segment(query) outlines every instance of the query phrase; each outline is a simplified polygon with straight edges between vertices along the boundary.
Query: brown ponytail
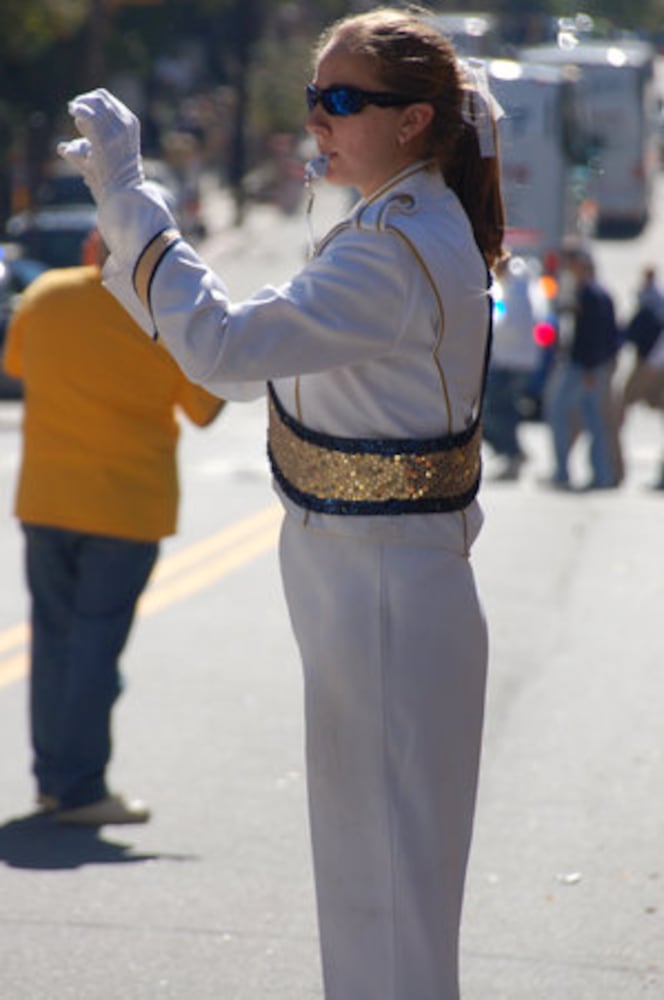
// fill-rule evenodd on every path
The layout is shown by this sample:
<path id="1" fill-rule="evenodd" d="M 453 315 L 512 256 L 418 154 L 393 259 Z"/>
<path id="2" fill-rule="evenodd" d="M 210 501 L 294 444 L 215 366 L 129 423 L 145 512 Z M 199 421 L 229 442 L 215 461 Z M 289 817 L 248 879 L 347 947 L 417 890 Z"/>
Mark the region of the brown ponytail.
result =
<path id="1" fill-rule="evenodd" d="M 503 244 L 505 224 L 505 215 L 500 182 L 500 173 L 497 140 L 494 128 L 494 140 L 497 156 L 483 157 L 480 152 L 476 129 L 472 124 L 463 122 L 452 155 L 444 158 L 441 167 L 447 183 L 455 191 L 469 218 L 477 242 L 490 268 L 505 255 Z"/>

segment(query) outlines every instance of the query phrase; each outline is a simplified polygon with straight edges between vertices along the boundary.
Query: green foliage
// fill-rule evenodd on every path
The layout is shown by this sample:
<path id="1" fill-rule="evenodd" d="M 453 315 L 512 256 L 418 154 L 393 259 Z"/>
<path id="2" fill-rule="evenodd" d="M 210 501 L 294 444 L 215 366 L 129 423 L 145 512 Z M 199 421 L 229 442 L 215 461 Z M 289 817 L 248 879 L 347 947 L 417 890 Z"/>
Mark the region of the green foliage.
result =
<path id="1" fill-rule="evenodd" d="M 310 76 L 309 63 L 311 46 L 309 41 L 299 37 L 286 40 L 264 39 L 257 44 L 254 54 L 250 93 L 251 125 L 260 133 L 264 135 L 274 132 L 297 132 L 301 130 L 305 114 L 304 89 Z"/>
<path id="2" fill-rule="evenodd" d="M 183 40 L 194 38 L 201 52 L 200 78 L 211 90 L 223 83 L 238 93 L 236 130 L 245 128 L 245 107 L 252 137 L 260 141 L 273 132 L 299 132 L 305 117 L 301 90 L 310 72 L 310 44 L 324 25 L 352 11 L 373 7 L 372 0 L 137 0 L 0 0 L 0 223 L 6 209 L 10 160 L 16 150 L 27 150 L 32 159 L 49 150 L 59 128 L 67 128 L 66 107 L 68 99 L 80 90 L 108 82 L 109 76 L 121 70 L 148 85 L 158 58 L 177 56 Z M 578 10 L 573 0 L 424 0 L 423 6 L 442 11 L 486 9 L 517 26 L 532 18 L 542 25 L 551 16 L 572 16 Z M 664 41 L 664 0 L 584 0 L 583 10 L 595 17 L 597 25 L 655 32 Z"/>
<path id="3" fill-rule="evenodd" d="M 4 0 L 0 6 L 0 55 L 2 62 L 34 58 L 62 40 L 72 37 L 86 21 L 89 13 L 89 0 Z"/>

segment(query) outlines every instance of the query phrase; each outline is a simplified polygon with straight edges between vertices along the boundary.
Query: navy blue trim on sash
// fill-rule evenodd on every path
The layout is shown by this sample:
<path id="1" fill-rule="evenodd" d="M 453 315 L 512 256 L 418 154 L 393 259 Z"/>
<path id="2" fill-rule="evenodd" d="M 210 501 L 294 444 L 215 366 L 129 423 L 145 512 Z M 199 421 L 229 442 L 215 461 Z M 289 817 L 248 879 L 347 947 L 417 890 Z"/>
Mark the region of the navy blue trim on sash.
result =
<path id="1" fill-rule="evenodd" d="M 286 411 L 275 391 L 272 382 L 268 382 L 269 395 L 283 423 L 302 440 L 329 450 L 346 453 L 376 454 L 390 456 L 401 454 L 410 454 L 419 455 L 461 447 L 471 440 L 477 427 L 478 417 L 466 428 L 461 431 L 451 434 L 422 439 L 404 438 L 354 438 L 335 436 L 309 429 Z"/>
<path id="2" fill-rule="evenodd" d="M 426 497 L 407 499 L 395 498 L 383 500 L 348 500 L 337 498 L 325 498 L 299 489 L 285 477 L 276 460 L 268 441 L 268 456 L 273 476 L 285 495 L 299 506 L 324 514 L 349 515 L 392 515 L 414 513 L 436 513 L 458 511 L 468 506 L 476 496 L 480 485 L 481 469 L 471 487 L 463 493 L 445 497 Z M 374 439 L 339 437 L 308 429 L 285 410 L 272 384 L 268 383 L 269 396 L 279 418 L 295 436 L 302 440 L 328 450 L 349 454 L 374 454 L 388 457 L 400 454 L 422 455 L 442 451 L 449 451 L 466 445 L 478 431 L 479 414 L 468 428 L 453 434 L 422 439 Z"/>

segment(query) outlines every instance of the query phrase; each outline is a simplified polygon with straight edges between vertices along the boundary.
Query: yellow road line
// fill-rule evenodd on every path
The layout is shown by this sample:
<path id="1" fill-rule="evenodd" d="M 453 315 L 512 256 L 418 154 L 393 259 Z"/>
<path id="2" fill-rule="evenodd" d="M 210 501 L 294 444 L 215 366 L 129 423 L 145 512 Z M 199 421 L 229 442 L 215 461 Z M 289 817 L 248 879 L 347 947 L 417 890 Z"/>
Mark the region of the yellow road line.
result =
<path id="1" fill-rule="evenodd" d="M 251 537 L 254 532 L 280 525 L 282 512 L 279 506 L 273 505 L 235 523 L 217 533 L 159 560 L 153 578 L 153 582 L 159 582 L 178 573 L 185 568 L 206 558 L 214 551 L 222 550 Z"/>
<path id="2" fill-rule="evenodd" d="M 186 598 L 239 568 L 275 546 L 279 534 L 280 520 L 272 522 L 246 539 L 230 546 L 217 557 L 207 558 L 208 552 L 203 557 L 203 561 L 192 569 L 168 581 L 173 575 L 170 571 L 161 576 L 157 572 L 155 576 L 155 586 L 146 591 L 139 602 L 138 614 L 145 615 L 153 613 Z"/>
<path id="3" fill-rule="evenodd" d="M 6 686 L 23 677 L 27 672 L 28 664 L 26 652 L 22 652 L 0 661 L 0 688 Z"/>
<path id="4" fill-rule="evenodd" d="M 13 649 L 17 646 L 23 645 L 27 642 L 29 631 L 27 624 L 23 623 L 11 627 L 0 633 L 0 653 Z"/>
<path id="5" fill-rule="evenodd" d="M 215 534 L 160 559 L 147 589 L 140 599 L 137 610 L 139 616 L 146 617 L 190 596 L 244 566 L 276 545 L 282 518 L 282 509 L 277 505 L 273 505 L 235 523 Z M 24 622 L 0 631 L 0 655 L 0 671 L 0 688 L 14 682 L 26 674 L 28 667 L 26 647 L 29 637 L 29 628 Z"/>

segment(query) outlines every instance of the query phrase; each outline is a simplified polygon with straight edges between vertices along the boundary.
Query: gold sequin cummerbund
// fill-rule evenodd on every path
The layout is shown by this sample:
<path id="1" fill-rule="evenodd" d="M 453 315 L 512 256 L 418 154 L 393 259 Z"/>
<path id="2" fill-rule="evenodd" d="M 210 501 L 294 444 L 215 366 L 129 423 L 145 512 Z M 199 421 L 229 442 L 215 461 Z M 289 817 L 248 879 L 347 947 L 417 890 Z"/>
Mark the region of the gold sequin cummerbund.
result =
<path id="1" fill-rule="evenodd" d="M 374 439 L 337 437 L 310 430 L 285 411 L 271 383 L 269 389 L 269 430 L 268 453 L 274 477 L 285 494 L 299 506 L 322 513 L 346 515 L 383 515 L 461 511 L 473 500 L 479 488 L 481 473 L 481 425 L 478 417 L 465 431 L 435 438 L 419 439 Z"/>

